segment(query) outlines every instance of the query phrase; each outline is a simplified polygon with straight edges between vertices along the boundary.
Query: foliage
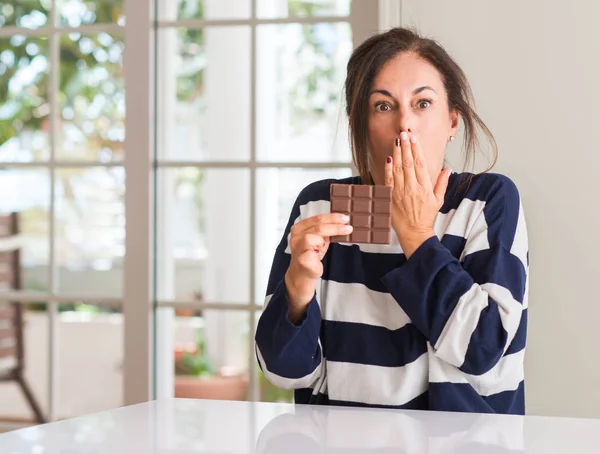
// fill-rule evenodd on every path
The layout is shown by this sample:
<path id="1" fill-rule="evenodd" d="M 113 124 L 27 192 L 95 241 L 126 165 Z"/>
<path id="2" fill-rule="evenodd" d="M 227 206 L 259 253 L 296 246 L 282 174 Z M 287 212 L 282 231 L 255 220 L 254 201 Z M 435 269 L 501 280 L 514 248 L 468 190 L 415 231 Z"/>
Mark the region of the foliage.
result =
<path id="1" fill-rule="evenodd" d="M 261 401 L 268 402 L 294 402 L 294 390 L 286 390 L 278 387 L 269 382 L 265 376 L 262 371 L 259 370 L 259 378 L 261 397 Z"/>
<path id="2" fill-rule="evenodd" d="M 86 141 L 85 151 L 103 151 L 107 153 L 122 153 L 122 143 L 124 135 L 124 109 L 122 64 L 123 44 L 122 38 L 103 33 L 88 36 L 77 33 L 59 34 L 59 65 L 57 101 L 61 119 L 74 142 Z M 50 40 L 46 37 L 14 35 L 0 40 L 0 81 L 0 147 L 9 140 L 24 132 L 49 131 L 49 92 L 52 82 L 50 78 Z M 69 15 L 61 14 L 58 20 L 65 25 L 77 26 L 83 23 L 103 22 L 116 23 L 122 12 L 122 0 L 75 1 L 79 9 Z M 25 26 L 31 28 L 47 25 L 49 0 L 24 0 L 15 5 L 6 5 L 2 8 L 5 25 Z"/>
<path id="3" fill-rule="evenodd" d="M 181 357 L 176 359 L 175 364 L 175 375 L 189 375 L 199 377 L 208 377 L 216 375 L 217 370 L 213 362 L 209 357 L 207 353 L 205 337 L 202 329 L 198 329 L 197 332 L 196 347 L 195 351 L 191 352 L 186 351 L 182 353 Z"/>

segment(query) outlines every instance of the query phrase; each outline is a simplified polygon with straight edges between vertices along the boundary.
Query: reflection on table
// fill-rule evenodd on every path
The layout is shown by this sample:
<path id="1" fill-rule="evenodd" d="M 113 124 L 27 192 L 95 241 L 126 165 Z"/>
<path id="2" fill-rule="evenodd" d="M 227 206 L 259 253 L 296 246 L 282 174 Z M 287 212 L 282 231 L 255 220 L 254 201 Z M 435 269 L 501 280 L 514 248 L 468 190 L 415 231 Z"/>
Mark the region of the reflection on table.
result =
<path id="1" fill-rule="evenodd" d="M 260 403 L 181 399 L 174 399 L 142 404 L 12 432 L 0 436 L 0 452 L 25 454 L 62 452 L 123 454 L 136 453 L 177 454 L 218 452 L 275 454 L 346 453 L 372 454 L 377 453 L 442 454 L 451 453 L 496 454 L 598 453 L 600 445 L 600 420 L 412 411 L 405 411 L 339 407 L 296 406 L 292 404 Z"/>

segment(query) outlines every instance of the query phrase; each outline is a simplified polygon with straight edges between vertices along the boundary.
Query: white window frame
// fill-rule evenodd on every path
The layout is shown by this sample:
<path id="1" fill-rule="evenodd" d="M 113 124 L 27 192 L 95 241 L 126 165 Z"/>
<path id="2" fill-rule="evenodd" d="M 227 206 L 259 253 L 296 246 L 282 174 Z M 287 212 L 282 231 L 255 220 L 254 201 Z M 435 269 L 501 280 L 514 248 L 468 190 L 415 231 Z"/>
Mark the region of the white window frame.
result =
<path id="1" fill-rule="evenodd" d="M 15 34 L 49 37 L 50 51 L 50 82 L 49 97 L 51 134 L 49 160 L 40 162 L 20 162 L 2 163 L 7 168 L 34 168 L 47 169 L 50 175 L 51 187 L 49 241 L 49 280 L 51 287 L 48 293 L 23 291 L 3 293 L 2 300 L 26 303 L 43 300 L 47 302 L 49 318 L 48 361 L 48 420 L 57 419 L 59 368 L 57 360 L 58 329 L 57 304 L 75 300 L 88 301 L 122 309 L 124 346 L 123 385 L 124 406 L 139 403 L 157 398 L 155 374 L 157 327 L 154 315 L 157 308 L 178 307 L 209 308 L 250 311 L 249 343 L 253 344 L 256 313 L 262 309 L 262 301 L 255 301 L 255 252 L 256 172 L 258 168 L 352 168 L 351 163 L 257 162 L 255 145 L 256 119 L 251 115 L 251 156 L 248 162 L 154 162 L 155 132 L 155 66 L 154 0 L 124 0 L 125 25 L 101 24 L 76 27 L 55 27 L 56 9 L 51 9 L 47 26 L 34 30 L 11 27 L 0 28 L 0 37 L 9 37 Z M 193 303 L 173 300 L 155 300 L 154 258 L 155 254 L 155 203 L 156 169 L 188 166 L 206 168 L 244 168 L 250 171 L 251 196 L 250 235 L 250 305 Z M 126 226 L 123 297 L 92 298 L 88 295 L 61 295 L 58 288 L 56 254 L 54 183 L 57 169 L 67 167 L 124 167 L 126 174 L 125 212 Z M 56 160 L 58 117 L 57 105 L 58 81 L 56 70 L 59 60 L 59 36 L 71 32 L 86 34 L 106 33 L 123 37 L 125 44 L 124 64 L 126 105 L 124 161 L 108 163 Z M 354 0 L 350 18 L 355 46 L 374 33 L 400 24 L 402 0 Z M 349 21 L 340 17 L 294 18 L 260 20 L 256 18 L 256 0 L 252 0 L 252 18 L 245 20 L 183 20 L 175 22 L 158 22 L 158 27 L 171 26 L 194 28 L 212 25 L 251 25 L 251 62 L 252 80 L 251 107 L 255 112 L 256 26 L 262 24 L 308 23 Z M 256 372 L 253 349 L 249 348 L 250 398 L 256 399 Z M 145 115 L 131 115 L 133 111 Z"/>

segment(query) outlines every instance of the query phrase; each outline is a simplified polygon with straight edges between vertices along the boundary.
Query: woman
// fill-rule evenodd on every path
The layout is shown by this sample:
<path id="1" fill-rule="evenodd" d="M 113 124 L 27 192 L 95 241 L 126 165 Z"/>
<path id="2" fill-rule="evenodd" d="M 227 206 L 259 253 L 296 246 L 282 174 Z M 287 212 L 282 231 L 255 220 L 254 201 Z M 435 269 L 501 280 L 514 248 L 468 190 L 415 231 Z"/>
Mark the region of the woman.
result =
<path id="1" fill-rule="evenodd" d="M 410 30 L 398 28 L 370 38 L 355 50 L 347 66 L 346 99 L 354 161 L 361 176 L 342 180 L 317 181 L 304 189 L 295 202 L 286 231 L 275 253 L 264 310 L 256 331 L 256 353 L 262 371 L 275 386 L 295 390 L 295 403 L 372 406 L 452 411 L 525 414 L 523 364 L 526 336 L 528 279 L 528 238 L 519 192 L 510 179 L 494 173 L 458 174 L 444 167 L 446 146 L 454 138 L 462 118 L 465 137 L 466 161 L 474 157 L 477 142 L 476 125 L 484 131 L 497 154 L 495 139 L 473 109 L 472 95 L 466 76 L 440 45 Z M 349 220 L 340 214 L 330 214 L 329 191 L 331 183 L 391 185 L 393 242 L 389 245 L 330 243 L 329 237 L 350 233 Z"/>

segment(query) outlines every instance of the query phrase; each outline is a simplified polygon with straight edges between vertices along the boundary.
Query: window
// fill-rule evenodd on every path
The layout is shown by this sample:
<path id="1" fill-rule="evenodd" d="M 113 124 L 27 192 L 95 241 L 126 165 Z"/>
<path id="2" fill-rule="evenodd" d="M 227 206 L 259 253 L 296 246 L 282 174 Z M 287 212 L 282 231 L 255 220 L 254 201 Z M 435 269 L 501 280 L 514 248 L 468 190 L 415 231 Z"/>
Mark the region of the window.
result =
<path id="1" fill-rule="evenodd" d="M 296 196 L 306 184 L 322 178 L 351 176 L 352 172 L 343 91 L 346 63 L 354 47 L 353 27 L 361 29 L 360 21 L 370 17 L 376 19 L 369 26 L 375 30 L 377 15 L 360 14 L 349 0 L 243 0 L 192 2 L 180 2 L 177 8 L 167 0 L 158 1 L 156 73 L 156 124 L 157 207 L 156 218 L 157 352 L 156 371 L 158 395 L 200 396 L 270 400 L 289 400 L 292 393 L 283 393 L 270 386 L 257 370 L 253 346 L 255 327 L 261 310 L 274 251 L 281 237 Z M 173 380 L 173 369 L 163 367 L 173 361 L 180 366 Z M 193 373 L 210 376 L 210 380 L 192 380 Z M 355 2 L 365 8 L 374 3 Z"/>
<path id="2" fill-rule="evenodd" d="M 226 388 L 241 398 L 272 400 L 289 399 L 289 395 L 268 387 L 257 371 L 253 348 L 254 331 L 261 310 L 272 257 L 298 191 L 314 179 L 351 175 L 343 97 L 345 66 L 353 47 L 384 24 L 394 0 L 44 0 L 0 5 L 0 185 L 0 212 L 18 212 L 21 222 L 21 257 L 22 289 L 2 290 L 0 297 L 26 305 L 26 373 L 48 419 L 64 418 L 172 394 L 193 368 L 232 383 Z M 30 418 L 29 410 L 14 388 L 0 387 L 1 408 L 20 409 L 0 416 Z M 201 347 L 209 356 L 184 354 Z M 105 355 L 93 368 L 85 364 L 100 355 Z M 111 395 L 101 394 L 100 388 L 112 388 Z M 111 386 L 94 386 L 98 379 Z"/>
<path id="3" fill-rule="evenodd" d="M 0 213 L 19 212 L 21 255 L 20 266 L 21 288 L 11 292 L 10 300 L 26 305 L 24 332 L 25 340 L 25 375 L 44 413 L 51 419 L 75 416 L 120 405 L 123 401 L 120 369 L 123 359 L 121 306 L 125 233 L 125 172 L 124 165 L 125 101 L 123 68 L 124 36 L 124 6 L 122 1 L 49 0 L 36 2 L 4 2 L 0 8 L 0 187 Z M 32 414 L 18 388 L 2 384 L 0 388 L 1 418 L 31 419 Z"/>

